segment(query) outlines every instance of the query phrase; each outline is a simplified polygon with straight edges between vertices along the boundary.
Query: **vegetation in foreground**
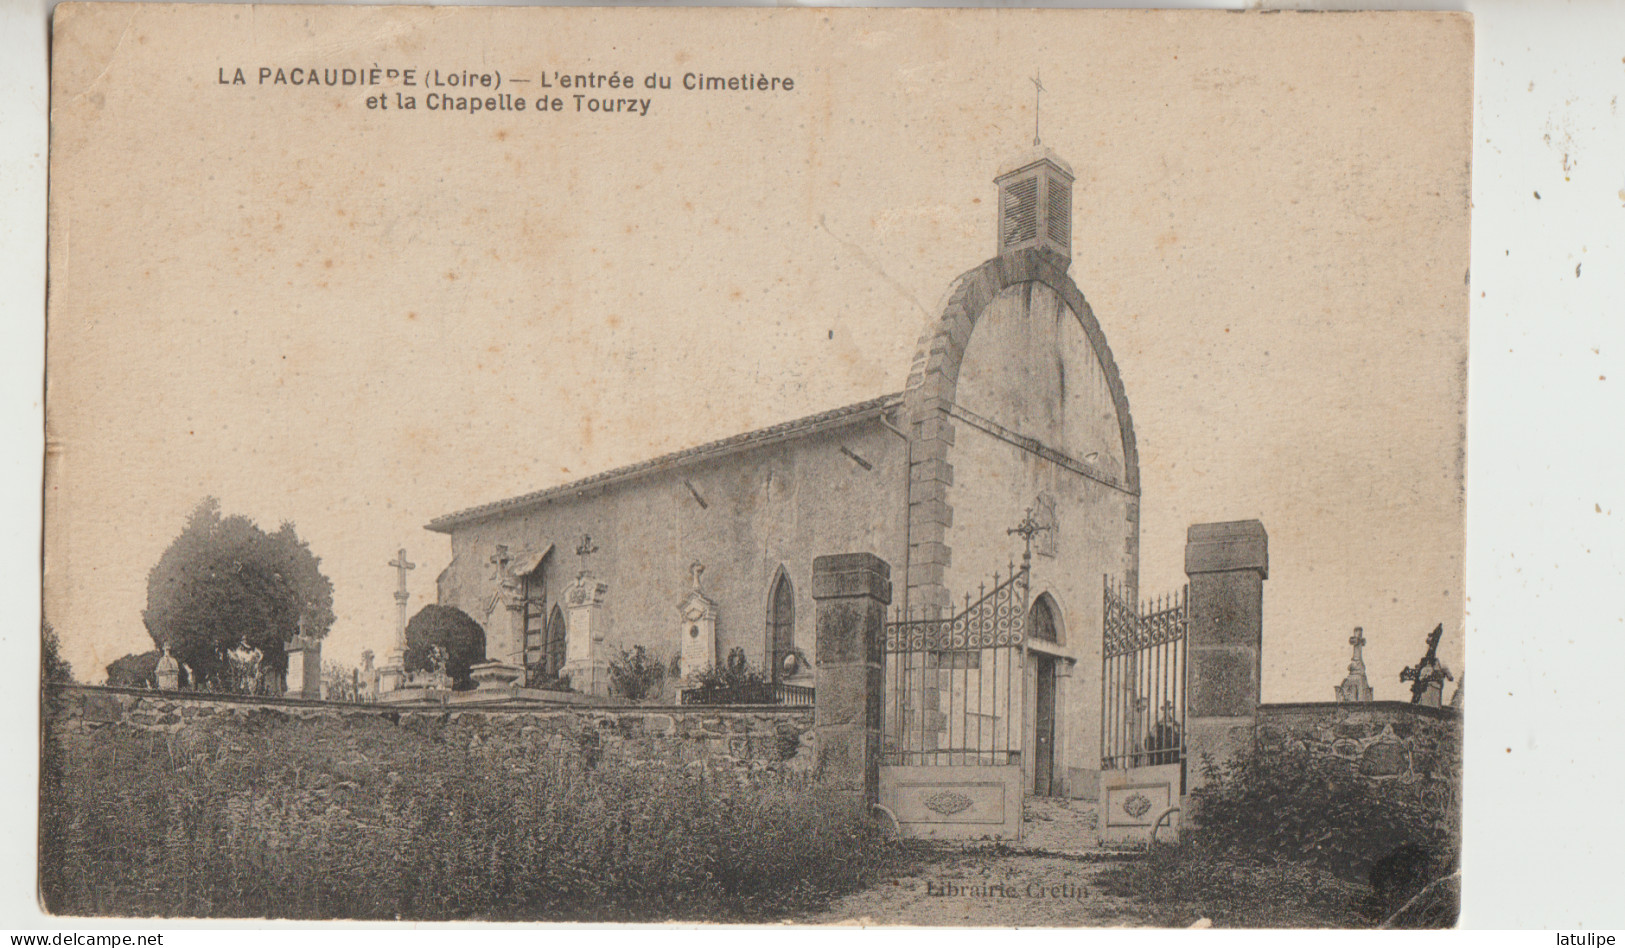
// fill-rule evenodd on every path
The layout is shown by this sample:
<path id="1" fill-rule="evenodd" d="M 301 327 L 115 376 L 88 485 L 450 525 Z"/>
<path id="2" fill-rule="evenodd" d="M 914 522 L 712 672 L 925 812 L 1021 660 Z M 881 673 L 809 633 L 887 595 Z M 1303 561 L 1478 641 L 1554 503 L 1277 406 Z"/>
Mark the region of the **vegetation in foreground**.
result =
<path id="1" fill-rule="evenodd" d="M 42 798 L 41 888 L 47 908 L 58 914 L 123 916 L 656 921 L 664 920 L 767 921 L 815 909 L 842 893 L 866 886 L 908 864 L 908 850 L 884 840 L 863 813 L 815 787 L 785 783 L 747 789 L 736 776 L 603 760 L 568 763 L 542 745 L 500 752 L 382 720 L 365 723 L 267 718 L 170 736 L 126 730 L 99 732 L 94 740 L 48 741 Z"/>
<path id="2" fill-rule="evenodd" d="M 1153 907 L 1160 925 L 1185 925 L 1202 916 L 1223 927 L 1371 927 L 1381 924 L 1430 882 L 1453 871 L 1459 860 L 1453 838 L 1433 813 L 1414 802 L 1386 794 L 1343 763 L 1292 751 L 1255 751 L 1219 767 L 1205 765 L 1206 784 L 1191 793 L 1201 826 L 1185 831 L 1181 844 L 1154 846 L 1143 858 L 1110 866 L 1099 878 L 1106 892 L 1143 901 Z M 1455 923 L 1454 904 L 1427 913 L 1428 924 L 1443 927 Z"/>

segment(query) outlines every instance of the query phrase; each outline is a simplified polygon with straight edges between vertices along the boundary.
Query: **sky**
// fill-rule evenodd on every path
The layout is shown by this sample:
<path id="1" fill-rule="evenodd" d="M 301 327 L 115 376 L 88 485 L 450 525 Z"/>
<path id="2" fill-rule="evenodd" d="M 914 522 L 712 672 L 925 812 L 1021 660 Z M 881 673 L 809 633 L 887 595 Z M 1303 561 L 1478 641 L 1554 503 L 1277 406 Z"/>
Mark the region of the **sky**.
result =
<path id="1" fill-rule="evenodd" d="M 1076 171 L 1072 273 L 1105 332 L 1128 391 L 1142 463 L 1142 590 L 1149 595 L 1181 584 L 1184 531 L 1194 522 L 1259 518 L 1271 535 L 1264 632 L 1264 700 L 1327 700 L 1347 669 L 1349 632 L 1361 625 L 1377 698 L 1407 697 L 1397 672 L 1420 657 L 1426 632 L 1444 623 L 1443 661 L 1461 672 L 1470 43 L 1450 17 L 878 11 L 679 11 L 242 8 L 215 22 L 207 9 L 83 9 L 57 26 L 49 347 L 46 608 L 81 679 L 151 642 L 141 624 L 147 572 L 204 495 L 268 528 L 292 520 L 334 582 L 336 616 L 326 656 L 348 664 L 393 638 L 396 549 L 413 559 L 411 611 L 430 603 L 450 544 L 421 526 L 434 517 L 694 444 L 902 389 L 916 341 L 957 275 L 993 255 L 996 169 L 1032 144 L 1034 70 L 1042 70 L 1042 136 Z M 374 67 L 502 74 L 505 93 L 562 98 L 566 111 L 477 113 L 367 108 L 376 88 L 259 85 L 259 69 Z M 592 95 L 649 100 L 648 115 L 577 112 L 558 76 L 591 72 L 672 78 L 674 89 Z M 746 74 L 793 78 L 791 92 L 685 92 L 682 76 Z"/>

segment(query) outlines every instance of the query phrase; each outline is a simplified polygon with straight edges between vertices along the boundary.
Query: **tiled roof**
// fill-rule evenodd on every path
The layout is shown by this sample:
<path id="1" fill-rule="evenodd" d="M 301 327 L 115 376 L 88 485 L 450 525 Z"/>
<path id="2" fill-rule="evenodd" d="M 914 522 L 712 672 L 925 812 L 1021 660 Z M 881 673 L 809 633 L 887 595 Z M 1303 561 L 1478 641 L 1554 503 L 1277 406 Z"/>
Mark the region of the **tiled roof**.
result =
<path id="1" fill-rule="evenodd" d="M 510 512 L 556 498 L 662 471 L 684 466 L 746 449 L 765 445 L 877 416 L 901 404 L 901 394 L 890 394 L 881 397 L 744 433 L 596 474 L 558 486 L 470 508 L 436 518 L 426 525 L 427 530 L 448 533 L 456 526 Z"/>

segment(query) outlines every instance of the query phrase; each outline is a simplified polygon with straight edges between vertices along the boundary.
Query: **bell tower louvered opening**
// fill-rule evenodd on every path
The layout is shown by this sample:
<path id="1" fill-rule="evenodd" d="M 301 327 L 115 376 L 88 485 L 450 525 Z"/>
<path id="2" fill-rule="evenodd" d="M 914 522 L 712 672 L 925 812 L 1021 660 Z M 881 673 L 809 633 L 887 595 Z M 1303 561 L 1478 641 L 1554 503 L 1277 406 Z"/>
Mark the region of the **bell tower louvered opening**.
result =
<path id="1" fill-rule="evenodd" d="M 1058 256 L 1068 264 L 1071 258 L 1071 190 L 1074 179 L 1070 167 L 1049 149 L 1042 148 L 1008 165 L 995 180 L 1000 190 L 998 251 L 1001 255 L 1028 248 L 1035 248 Z"/>

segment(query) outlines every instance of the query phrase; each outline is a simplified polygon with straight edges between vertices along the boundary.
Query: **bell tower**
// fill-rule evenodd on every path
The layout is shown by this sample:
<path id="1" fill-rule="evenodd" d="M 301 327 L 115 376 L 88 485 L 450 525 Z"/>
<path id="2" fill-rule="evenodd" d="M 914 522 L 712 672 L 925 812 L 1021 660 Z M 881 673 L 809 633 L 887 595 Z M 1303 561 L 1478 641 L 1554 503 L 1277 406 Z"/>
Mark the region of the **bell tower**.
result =
<path id="1" fill-rule="evenodd" d="M 1057 259 L 1063 269 L 1069 266 L 1071 258 L 1071 195 L 1074 176 L 1071 167 L 1049 148 L 1037 145 L 1034 150 L 1005 165 L 995 179 L 999 192 L 999 213 L 998 252 L 1000 256 L 1031 248 Z"/>

